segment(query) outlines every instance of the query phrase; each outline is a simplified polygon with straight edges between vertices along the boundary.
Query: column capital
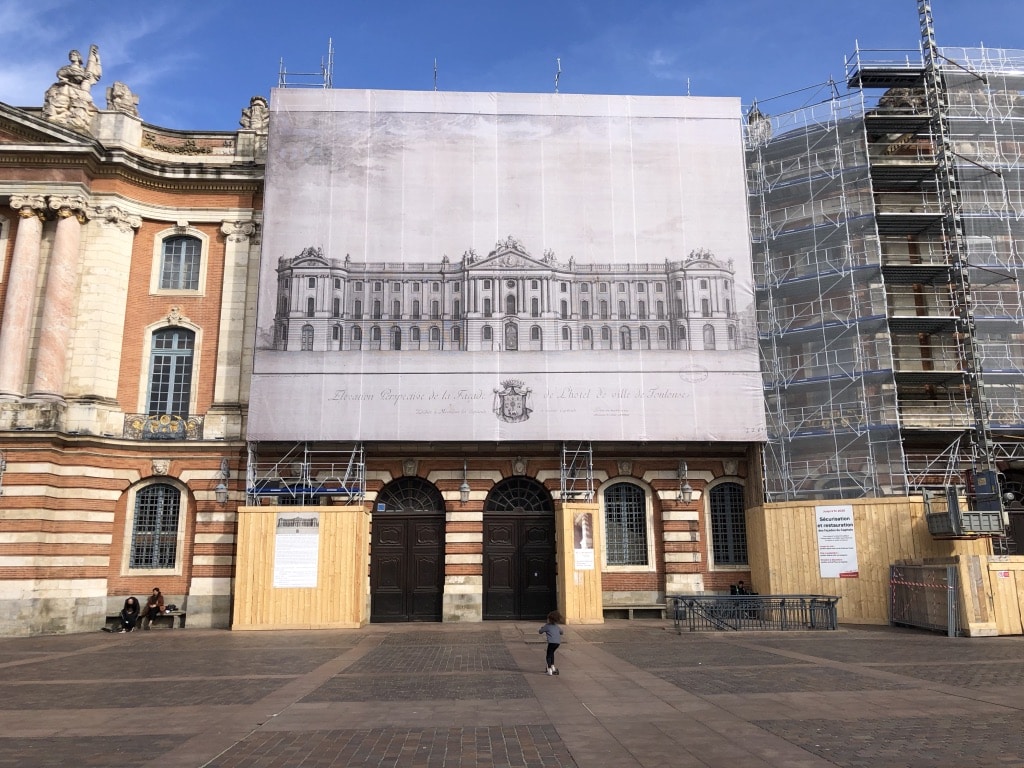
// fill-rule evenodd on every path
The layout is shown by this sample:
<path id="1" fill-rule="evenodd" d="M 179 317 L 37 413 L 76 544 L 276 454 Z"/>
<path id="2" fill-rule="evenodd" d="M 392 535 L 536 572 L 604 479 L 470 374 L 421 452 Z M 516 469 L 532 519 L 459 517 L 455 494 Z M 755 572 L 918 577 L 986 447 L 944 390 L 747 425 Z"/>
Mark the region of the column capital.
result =
<path id="1" fill-rule="evenodd" d="M 88 202 L 84 197 L 73 195 L 54 195 L 49 197 L 48 207 L 52 210 L 56 212 L 59 218 L 68 218 L 73 217 L 83 224 L 87 221 Z"/>
<path id="2" fill-rule="evenodd" d="M 256 237 L 258 232 L 258 226 L 256 222 L 251 220 L 245 221 L 236 221 L 224 220 L 219 231 L 226 236 L 228 242 L 241 243 Z"/>
<path id="3" fill-rule="evenodd" d="M 44 218 L 46 209 L 46 199 L 44 195 L 32 194 L 34 195 L 12 195 L 10 199 L 10 207 L 19 213 L 20 218 L 28 218 L 35 217 L 41 220 Z"/>
<path id="4" fill-rule="evenodd" d="M 141 226 L 142 220 L 140 216 L 128 213 L 114 204 L 105 206 L 95 206 L 89 207 L 87 212 L 89 217 L 103 224 L 115 227 L 123 233 L 128 233 Z"/>

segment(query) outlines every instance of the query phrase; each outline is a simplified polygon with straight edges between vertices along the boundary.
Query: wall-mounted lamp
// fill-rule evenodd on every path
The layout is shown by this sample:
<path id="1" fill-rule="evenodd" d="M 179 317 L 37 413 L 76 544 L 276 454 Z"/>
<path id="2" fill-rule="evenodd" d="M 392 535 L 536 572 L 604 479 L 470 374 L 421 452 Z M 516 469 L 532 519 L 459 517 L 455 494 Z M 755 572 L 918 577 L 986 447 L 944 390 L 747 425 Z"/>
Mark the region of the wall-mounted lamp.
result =
<path id="1" fill-rule="evenodd" d="M 463 481 L 459 488 L 460 498 L 460 503 L 465 504 L 469 501 L 471 489 L 468 483 L 467 470 L 466 462 L 464 460 L 463 477 Z"/>
<path id="2" fill-rule="evenodd" d="M 681 460 L 678 467 L 677 474 L 679 485 L 677 495 L 677 501 L 687 504 L 692 501 L 694 490 L 687 480 L 688 472 L 688 466 L 686 460 Z"/>
<path id="3" fill-rule="evenodd" d="M 214 491 L 217 503 L 222 505 L 227 502 L 229 493 L 228 488 L 225 481 L 230 478 L 230 468 L 227 458 L 222 458 L 219 475 L 221 481 L 215 486 Z"/>

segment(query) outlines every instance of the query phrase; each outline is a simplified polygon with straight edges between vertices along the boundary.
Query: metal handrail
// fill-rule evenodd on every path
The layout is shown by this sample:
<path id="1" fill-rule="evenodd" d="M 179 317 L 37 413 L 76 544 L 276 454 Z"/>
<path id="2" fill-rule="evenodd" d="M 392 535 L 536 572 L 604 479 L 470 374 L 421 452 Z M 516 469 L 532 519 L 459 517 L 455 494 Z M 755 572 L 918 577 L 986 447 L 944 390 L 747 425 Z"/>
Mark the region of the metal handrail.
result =
<path id="1" fill-rule="evenodd" d="M 667 596 L 667 601 L 671 608 L 674 628 L 680 635 L 684 627 L 691 631 L 742 631 L 834 630 L 838 627 L 836 605 L 840 597 L 823 595 L 754 595 L 742 594 L 707 596 Z"/>

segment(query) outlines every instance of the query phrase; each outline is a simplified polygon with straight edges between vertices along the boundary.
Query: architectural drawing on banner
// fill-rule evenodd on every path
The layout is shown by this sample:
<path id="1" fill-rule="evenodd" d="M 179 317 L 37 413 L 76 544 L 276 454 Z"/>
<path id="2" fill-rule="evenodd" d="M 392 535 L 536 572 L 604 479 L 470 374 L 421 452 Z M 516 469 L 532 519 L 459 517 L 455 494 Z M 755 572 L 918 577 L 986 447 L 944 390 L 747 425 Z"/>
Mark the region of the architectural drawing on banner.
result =
<path id="1" fill-rule="evenodd" d="M 277 303 L 271 348 L 281 351 L 496 351 L 665 350 L 726 351 L 750 347 L 750 333 L 743 333 L 743 319 L 737 311 L 733 260 L 721 260 L 706 249 L 693 249 L 684 260 L 655 263 L 579 264 L 572 257 L 561 263 L 550 249 L 538 260 L 510 235 L 483 258 L 470 248 L 459 261 L 366 263 L 330 257 L 321 247 L 309 246 L 293 257 L 280 257 L 277 268 Z"/>

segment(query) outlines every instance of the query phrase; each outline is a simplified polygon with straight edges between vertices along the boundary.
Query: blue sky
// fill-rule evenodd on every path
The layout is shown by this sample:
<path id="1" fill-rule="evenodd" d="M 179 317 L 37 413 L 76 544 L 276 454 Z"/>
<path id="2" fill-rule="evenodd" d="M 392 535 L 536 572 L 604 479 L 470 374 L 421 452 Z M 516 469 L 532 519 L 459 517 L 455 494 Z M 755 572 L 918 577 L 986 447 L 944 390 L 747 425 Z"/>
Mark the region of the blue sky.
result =
<path id="1" fill-rule="evenodd" d="M 843 58 L 858 42 L 862 48 L 916 49 L 919 37 L 916 0 L 547 0 L 436 0 L 432 3 L 394 0 L 337 0 L 333 2 L 211 0 L 205 3 L 77 2 L 0 0 L 0 101 L 19 106 L 38 106 L 70 49 L 99 44 L 104 78 L 93 89 L 94 100 L 103 107 L 106 87 L 120 79 L 140 96 L 139 110 L 144 121 L 169 128 L 224 130 L 237 129 L 239 113 L 253 94 L 268 95 L 277 82 L 281 60 L 290 73 L 317 71 L 332 38 L 335 47 L 334 88 L 432 89 L 435 57 L 440 90 L 549 92 L 553 90 L 556 59 L 561 58 L 560 91 L 570 93 L 686 94 L 701 96 L 739 96 L 745 104 L 843 76 Z M 939 45 L 1024 48 L 1024 0 L 932 0 Z"/>

